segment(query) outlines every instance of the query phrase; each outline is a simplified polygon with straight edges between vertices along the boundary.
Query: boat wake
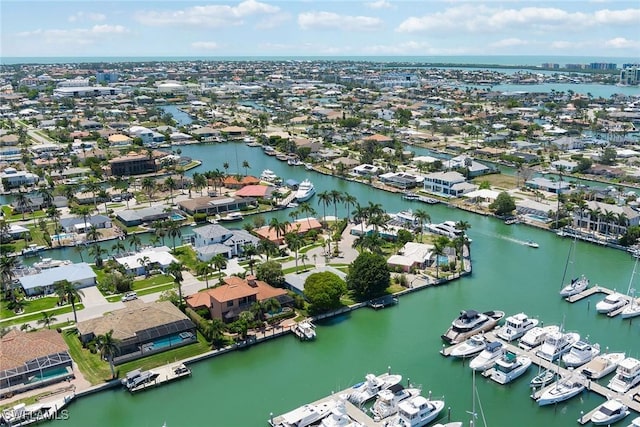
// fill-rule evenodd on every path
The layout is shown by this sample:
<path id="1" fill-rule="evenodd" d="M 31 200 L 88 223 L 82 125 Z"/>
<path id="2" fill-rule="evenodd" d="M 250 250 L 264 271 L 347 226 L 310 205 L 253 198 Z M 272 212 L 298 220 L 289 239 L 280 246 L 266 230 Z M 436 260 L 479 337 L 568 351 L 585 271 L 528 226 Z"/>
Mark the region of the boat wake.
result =
<path id="1" fill-rule="evenodd" d="M 487 236 L 496 238 L 514 243 L 525 246 L 530 246 L 532 242 L 531 240 L 521 240 L 514 238 L 506 236 L 493 233 L 487 233 Z M 486 233 L 481 233 L 481 234 L 485 234 Z"/>

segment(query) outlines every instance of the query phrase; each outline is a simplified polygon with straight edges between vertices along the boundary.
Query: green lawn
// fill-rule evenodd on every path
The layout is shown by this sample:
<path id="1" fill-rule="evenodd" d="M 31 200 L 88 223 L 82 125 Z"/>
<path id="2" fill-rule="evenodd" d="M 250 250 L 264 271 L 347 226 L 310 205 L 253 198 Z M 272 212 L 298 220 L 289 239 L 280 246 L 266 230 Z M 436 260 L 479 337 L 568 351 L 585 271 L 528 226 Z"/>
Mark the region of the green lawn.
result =
<path id="1" fill-rule="evenodd" d="M 191 246 L 181 246 L 172 251 L 172 253 L 181 263 L 191 271 L 194 272 L 199 261 L 196 256 L 195 252 Z"/>
<path id="2" fill-rule="evenodd" d="M 19 315 L 32 313 L 37 312 L 44 310 L 55 308 L 58 301 L 59 301 L 58 297 L 46 297 L 33 300 L 29 300 L 24 308 L 24 312 Z M 8 302 L 3 300 L 0 304 L 0 319 L 7 319 L 13 317 L 17 315 L 14 311 L 7 308 Z"/>
<path id="3" fill-rule="evenodd" d="M 28 322 L 35 321 L 43 318 L 40 312 L 17 318 L 12 318 L 5 320 L 0 321 L 0 327 L 6 327 L 16 325 L 20 325 Z M 47 311 L 55 316 L 72 312 L 71 305 L 68 305 L 52 310 Z M 85 307 L 80 303 L 76 305 L 76 311 L 82 310 Z"/>
<path id="4" fill-rule="evenodd" d="M 92 354 L 88 349 L 84 349 L 74 329 L 62 332 L 62 336 L 69 347 L 69 353 L 87 381 L 94 385 L 108 381 L 111 377 L 111 373 L 109 365 L 106 361 L 101 360 L 99 354 Z"/>
<path id="5" fill-rule="evenodd" d="M 170 282 L 162 285 L 151 287 L 144 288 L 140 290 L 136 291 L 137 295 L 140 296 L 154 293 L 163 292 L 167 290 L 174 289 L 176 284 L 174 282 Z M 115 302 L 120 301 L 122 294 L 119 294 L 106 297 L 107 301 L 111 302 Z"/>

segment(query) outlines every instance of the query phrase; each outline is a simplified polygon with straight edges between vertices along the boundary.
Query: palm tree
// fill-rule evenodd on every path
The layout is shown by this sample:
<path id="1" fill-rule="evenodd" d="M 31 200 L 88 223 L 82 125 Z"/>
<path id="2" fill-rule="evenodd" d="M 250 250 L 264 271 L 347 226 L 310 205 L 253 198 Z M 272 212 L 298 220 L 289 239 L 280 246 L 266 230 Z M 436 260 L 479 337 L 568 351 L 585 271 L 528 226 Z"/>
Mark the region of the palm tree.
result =
<path id="1" fill-rule="evenodd" d="M 118 340 L 113 337 L 113 330 L 111 330 L 103 335 L 98 335 L 96 338 L 96 345 L 100 352 L 101 357 L 109 362 L 110 367 L 112 375 L 112 379 L 116 377 L 115 368 L 113 358 L 119 353 Z"/>
<path id="2" fill-rule="evenodd" d="M 117 242 L 112 245 L 111 249 L 119 255 L 125 251 L 126 249 L 125 245 L 124 244 L 121 240 L 118 240 Z"/>
<path id="3" fill-rule="evenodd" d="M 167 273 L 174 277 L 174 282 L 178 288 L 179 296 L 179 306 L 183 306 L 182 288 L 182 284 L 183 278 L 182 271 L 185 269 L 182 263 L 176 262 L 171 262 L 167 268 Z"/>
<path id="4" fill-rule="evenodd" d="M 347 210 L 347 221 L 350 222 L 350 218 L 351 206 L 355 206 L 357 203 L 357 198 L 353 195 L 348 193 L 344 193 L 342 197 L 342 201 L 345 203 Z"/>
<path id="5" fill-rule="evenodd" d="M 22 220 L 25 220 L 25 213 L 27 209 L 31 206 L 31 202 L 27 195 L 21 191 L 16 195 L 15 199 L 16 207 L 20 209 L 22 214 Z"/>
<path id="6" fill-rule="evenodd" d="M 200 195 L 202 195 L 202 189 L 207 186 L 208 181 L 204 175 L 199 173 L 194 173 L 192 177 L 194 186 L 195 186 L 196 190 L 200 192 Z"/>
<path id="7" fill-rule="evenodd" d="M 175 222 L 171 220 L 168 224 L 168 235 L 172 238 L 173 250 L 175 251 L 176 246 L 175 241 L 176 237 L 181 237 L 182 235 L 181 229 L 179 225 Z"/>
<path id="8" fill-rule="evenodd" d="M 326 225 L 326 208 L 331 202 L 331 196 L 329 192 L 328 191 L 325 191 L 318 193 L 318 204 L 321 204 L 323 207 L 323 221 Z"/>
<path id="9" fill-rule="evenodd" d="M 57 236 L 58 244 L 59 247 L 60 245 L 60 226 L 59 221 L 61 216 L 60 212 L 56 206 L 54 205 L 50 205 L 47 209 L 46 213 L 49 218 L 53 221 L 54 225 L 55 232 Z"/>
<path id="10" fill-rule="evenodd" d="M 258 252 L 265 255 L 267 262 L 269 259 L 269 257 L 277 252 L 277 246 L 273 241 L 266 239 L 261 239 L 258 243 L 256 249 L 257 247 Z"/>
<path id="11" fill-rule="evenodd" d="M 75 305 L 76 301 L 80 301 L 82 296 L 85 294 L 80 290 L 76 288 L 75 284 L 72 283 L 65 279 L 60 281 L 54 282 L 54 286 L 58 295 L 62 295 L 65 300 L 71 304 L 75 323 L 78 323 L 77 315 Z"/>
<path id="12" fill-rule="evenodd" d="M 617 216 L 614 212 L 606 210 L 602 216 L 603 221 L 604 219 L 605 225 L 605 239 L 608 239 L 609 234 L 612 226 L 616 220 Z"/>
<path id="13" fill-rule="evenodd" d="M 330 196 L 331 202 L 334 206 L 334 221 L 338 221 L 337 210 L 338 204 L 342 202 L 343 200 L 343 193 L 339 191 L 334 189 L 329 192 Z"/>
<path id="14" fill-rule="evenodd" d="M 57 320 L 52 313 L 46 311 L 42 311 L 41 314 L 42 318 L 37 320 L 37 324 L 42 324 L 48 328 L 49 330 L 51 325 L 51 324 Z"/>
<path id="15" fill-rule="evenodd" d="M 156 188 L 156 182 L 151 177 L 147 177 L 142 180 L 141 185 L 141 186 L 143 190 L 147 195 L 149 199 L 149 206 L 151 206 L 152 199 Z"/>
<path id="16" fill-rule="evenodd" d="M 463 232 L 463 234 L 466 234 L 466 231 L 471 228 L 471 225 L 466 221 L 461 220 L 455 223 L 455 228 Z"/>
<path id="17" fill-rule="evenodd" d="M 352 211 L 354 221 L 360 223 L 361 227 L 361 234 L 364 234 L 364 224 L 368 216 L 368 212 L 369 212 L 367 207 L 364 207 L 357 203 L 353 212 Z"/>
<path id="18" fill-rule="evenodd" d="M 169 189 L 170 193 L 170 197 L 171 203 L 172 205 L 174 202 L 173 192 L 176 188 L 176 183 L 174 179 L 170 176 L 165 179 L 164 183 L 165 187 Z"/>
<path id="19" fill-rule="evenodd" d="M 222 283 L 222 270 L 226 268 L 227 266 L 227 258 L 222 254 L 218 253 L 210 260 L 211 264 L 217 269 L 219 276 L 219 282 Z"/>
<path id="20" fill-rule="evenodd" d="M 108 253 L 108 251 L 100 246 L 100 245 L 96 243 L 89 248 L 89 255 L 93 256 L 95 265 L 99 268 L 102 267 L 103 261 L 103 260 L 102 256 Z"/>
<path id="21" fill-rule="evenodd" d="M 295 260 L 296 272 L 298 272 L 298 251 L 302 246 L 304 242 L 302 238 L 297 234 L 292 232 L 288 232 L 290 233 L 285 234 L 284 238 L 286 242 L 289 249 L 294 251 L 295 255 Z"/>
<path id="22" fill-rule="evenodd" d="M 5 294 L 10 290 L 10 286 L 12 282 L 16 277 L 15 273 L 20 265 L 20 259 L 17 257 L 9 257 L 3 254 L 0 258 L 0 277 L 2 281 L 2 290 Z"/>
<path id="23" fill-rule="evenodd" d="M 140 237 L 136 234 L 132 234 L 129 240 L 129 246 L 133 248 L 137 253 L 140 247 L 142 243 Z"/>
<path id="24" fill-rule="evenodd" d="M 301 214 L 305 214 L 307 217 L 308 223 L 309 229 L 310 227 L 310 217 L 316 214 L 316 212 L 314 208 L 307 202 L 303 202 L 298 206 L 298 210 Z"/>
<path id="25" fill-rule="evenodd" d="M 282 227 L 281 225 L 282 223 L 275 217 L 273 217 L 270 221 L 268 230 L 271 231 L 275 231 L 276 235 L 276 240 L 280 241 L 280 235 Z"/>
<path id="26" fill-rule="evenodd" d="M 210 262 L 198 262 L 200 263 L 196 264 L 195 270 L 197 275 L 206 277 L 205 278 L 206 286 L 206 288 L 209 288 L 209 275 L 211 275 L 214 271 L 214 270 Z"/>
<path id="27" fill-rule="evenodd" d="M 87 229 L 86 233 L 86 237 L 87 241 L 93 242 L 97 242 L 100 240 L 101 236 L 100 232 L 96 226 L 92 225 Z"/>
<path id="28" fill-rule="evenodd" d="M 251 243 L 247 243 L 249 244 L 244 244 L 242 247 L 242 254 L 246 257 L 248 257 L 248 263 L 250 268 L 250 272 L 252 276 L 253 274 L 253 266 L 255 265 L 255 261 L 253 258 L 254 255 L 257 255 L 258 251 L 255 245 Z"/>
<path id="29" fill-rule="evenodd" d="M 228 176 L 228 171 L 229 167 L 230 167 L 228 162 L 224 162 L 223 165 L 223 167 L 225 171 L 225 176 Z"/>
<path id="30" fill-rule="evenodd" d="M 97 209 L 97 195 L 98 193 L 101 189 L 100 183 L 96 180 L 94 179 L 90 179 L 85 185 L 85 187 L 87 191 L 92 193 L 93 199 L 94 209 L 98 210 Z"/>
<path id="31" fill-rule="evenodd" d="M 81 262 L 84 262 L 83 255 L 83 246 L 79 245 L 75 245 L 74 247 L 74 251 L 80 256 Z"/>
<path id="32" fill-rule="evenodd" d="M 38 190 L 38 194 L 42 197 L 43 201 L 43 206 L 48 208 L 52 206 L 53 200 L 53 194 L 51 189 L 47 187 L 42 187 Z"/>
<path id="33" fill-rule="evenodd" d="M 248 161 L 244 160 L 242 163 L 242 167 L 245 168 L 245 176 L 249 175 L 248 174 L 248 169 L 251 168 Z"/>
<path id="34" fill-rule="evenodd" d="M 90 206 L 76 205 L 71 210 L 72 213 L 78 217 L 84 218 L 83 219 L 83 228 L 86 229 L 88 228 L 87 220 L 91 217 L 91 212 L 94 210 Z"/>
<path id="35" fill-rule="evenodd" d="M 422 237 L 424 233 L 424 224 L 427 222 L 431 222 L 431 218 L 429 214 L 429 213 L 422 209 L 417 209 L 414 214 L 414 217 L 420 221 L 420 233 L 421 239 L 420 239 L 422 242 Z"/>
<path id="36" fill-rule="evenodd" d="M 149 257 L 148 256 L 144 256 L 142 257 L 137 259 L 137 261 L 143 268 L 145 273 L 145 277 L 149 277 L 149 271 L 151 262 Z"/>
<path id="37" fill-rule="evenodd" d="M 444 255 L 445 248 L 450 244 L 450 239 L 445 236 L 438 236 L 434 242 L 433 253 L 435 257 L 436 269 L 436 278 L 439 279 L 439 264 L 440 264 L 439 260 L 440 256 Z"/>
<path id="38" fill-rule="evenodd" d="M 624 227 L 626 228 L 628 225 L 628 218 L 624 212 L 622 212 L 617 215 L 616 224 L 617 222 L 617 234 L 622 234 L 620 231 L 621 228 Z"/>

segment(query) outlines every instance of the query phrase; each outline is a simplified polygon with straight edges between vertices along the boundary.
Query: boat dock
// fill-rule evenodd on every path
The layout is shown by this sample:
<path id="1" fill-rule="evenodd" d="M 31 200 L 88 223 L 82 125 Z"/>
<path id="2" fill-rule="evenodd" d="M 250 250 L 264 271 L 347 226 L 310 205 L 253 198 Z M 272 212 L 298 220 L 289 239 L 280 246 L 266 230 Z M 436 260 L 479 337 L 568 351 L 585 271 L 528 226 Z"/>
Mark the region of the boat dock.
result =
<path id="1" fill-rule="evenodd" d="M 535 354 L 537 349 L 536 347 L 532 351 L 528 351 L 502 340 L 497 337 L 495 331 L 485 332 L 485 337 L 490 341 L 501 341 L 505 350 L 518 354 L 524 355 L 530 358 L 533 364 L 545 369 L 551 369 L 563 377 L 568 376 L 578 371 L 573 371 L 541 358 Z M 607 399 L 619 399 L 631 410 L 640 413 L 640 400 L 636 400 L 633 396 L 640 395 L 640 386 L 634 388 L 624 394 L 616 392 L 599 383 L 594 380 L 586 379 L 586 390 L 594 392 Z M 547 390 L 555 386 L 552 384 L 537 390 L 535 388 L 530 396 L 534 401 Z M 583 424 L 590 422 L 591 415 L 598 409 L 597 407 L 586 414 L 581 414 L 578 423 Z M 583 294 L 592 291 L 586 296 L 601 292 L 609 293 L 614 292 L 604 288 L 597 289 L 595 287 L 584 291 Z M 444 348 L 439 352 L 444 356 L 449 356 L 451 351 L 462 344 L 462 343 Z M 488 376 L 484 372 L 482 376 Z"/>
<path id="2" fill-rule="evenodd" d="M 377 310 L 378 309 L 384 308 L 398 303 L 398 298 L 393 295 L 387 295 L 382 297 L 370 300 L 369 300 L 367 304 L 368 306 Z"/>
<path id="3" fill-rule="evenodd" d="M 614 291 L 604 287 L 598 285 L 594 285 L 596 286 L 590 287 L 579 293 L 565 298 L 565 300 L 571 303 L 579 301 L 592 295 L 599 293 L 603 293 L 609 295 L 615 292 Z"/>
<path id="4" fill-rule="evenodd" d="M 154 375 L 154 379 L 150 381 L 142 383 L 133 387 L 126 387 L 130 392 L 134 393 L 159 386 L 163 384 L 177 380 L 191 375 L 191 370 L 183 364 L 182 363 L 175 365 L 167 365 L 157 368 L 152 369 L 150 372 L 158 375 Z"/>

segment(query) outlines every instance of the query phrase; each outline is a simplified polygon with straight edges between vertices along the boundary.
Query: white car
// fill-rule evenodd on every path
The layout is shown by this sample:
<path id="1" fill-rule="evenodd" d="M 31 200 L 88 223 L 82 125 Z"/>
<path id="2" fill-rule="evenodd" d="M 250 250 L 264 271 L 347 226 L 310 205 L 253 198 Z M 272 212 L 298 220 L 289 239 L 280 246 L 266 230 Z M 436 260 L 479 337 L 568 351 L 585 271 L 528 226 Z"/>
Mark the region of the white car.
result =
<path id="1" fill-rule="evenodd" d="M 127 292 L 121 297 L 122 302 L 130 301 L 134 300 L 138 298 L 136 292 Z"/>

